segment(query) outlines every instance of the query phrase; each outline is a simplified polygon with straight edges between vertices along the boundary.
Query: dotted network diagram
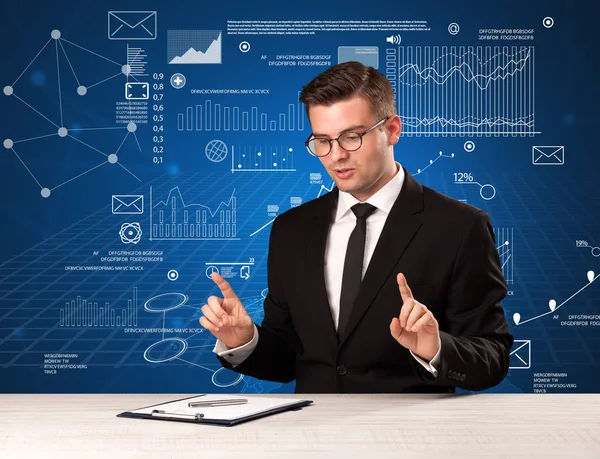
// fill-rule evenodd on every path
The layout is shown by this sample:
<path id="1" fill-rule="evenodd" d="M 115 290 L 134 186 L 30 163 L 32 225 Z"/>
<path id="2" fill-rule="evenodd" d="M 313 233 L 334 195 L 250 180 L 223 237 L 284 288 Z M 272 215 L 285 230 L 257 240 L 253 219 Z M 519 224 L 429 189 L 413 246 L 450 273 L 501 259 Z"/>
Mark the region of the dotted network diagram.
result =
<path id="1" fill-rule="evenodd" d="M 48 198 L 53 191 L 107 164 L 120 166 L 137 180 L 142 182 L 136 175 L 119 162 L 119 153 L 124 143 L 131 134 L 135 138 L 140 153 L 142 150 L 136 135 L 137 124 L 130 119 L 126 126 L 106 127 L 80 127 L 68 129 L 64 124 L 63 103 L 63 89 L 61 85 L 61 66 L 59 56 L 61 50 L 77 83 L 76 93 L 83 98 L 88 92 L 101 84 L 120 76 L 137 80 L 133 73 L 132 64 L 121 64 L 63 38 L 59 30 L 52 30 L 51 37 L 11 85 L 3 87 L 3 94 L 7 97 L 14 98 L 29 108 L 38 115 L 53 126 L 55 132 L 49 134 L 16 140 L 9 138 L 3 139 L 3 145 L 5 149 L 12 151 L 40 188 L 41 197 Z M 56 136 L 60 138 L 71 139 L 104 156 L 104 160 L 97 165 L 61 183 L 51 187 L 43 185 L 18 153 L 18 145 L 23 143 Z M 60 115 L 60 124 L 54 121 L 33 106 L 23 98 L 17 90 L 17 85 L 26 72 L 46 48 L 52 48 L 51 42 L 54 42 L 56 57 L 56 67 L 58 86 L 58 95 Z M 77 75 L 65 48 L 64 44 L 78 48 L 107 61 L 119 67 L 119 72 L 91 85 L 83 85 Z M 106 153 L 72 135 L 77 131 L 90 131 L 92 130 L 126 130 L 126 134 L 118 147 L 114 152 Z"/>

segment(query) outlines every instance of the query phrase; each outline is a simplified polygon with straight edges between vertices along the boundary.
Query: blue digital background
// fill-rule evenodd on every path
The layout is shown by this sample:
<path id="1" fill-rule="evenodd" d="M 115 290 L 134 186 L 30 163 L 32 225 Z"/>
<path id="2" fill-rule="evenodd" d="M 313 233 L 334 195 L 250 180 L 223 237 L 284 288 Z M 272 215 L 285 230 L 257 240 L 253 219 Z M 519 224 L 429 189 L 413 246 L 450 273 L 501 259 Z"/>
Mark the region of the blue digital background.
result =
<path id="1" fill-rule="evenodd" d="M 279 55 L 331 55 L 331 64 L 337 63 L 338 46 L 378 47 L 380 70 L 384 71 L 389 49 L 407 56 L 411 47 L 534 47 L 532 88 L 525 91 L 534 103 L 532 135 L 472 134 L 403 136 L 395 151 L 396 159 L 423 184 L 490 213 L 511 293 L 503 303 L 515 344 L 508 378 L 489 392 L 534 392 L 536 373 L 560 373 L 558 385 L 547 392 L 597 392 L 599 375 L 599 319 L 584 325 L 566 325 L 570 317 L 600 315 L 600 281 L 590 282 L 600 274 L 600 164 L 596 137 L 598 94 L 597 12 L 585 1 L 503 2 L 501 6 L 485 6 L 475 1 L 376 4 L 361 2 L 305 2 L 294 6 L 275 2 L 182 3 L 122 1 L 111 5 L 94 2 L 8 2 L 2 4 L 0 87 L 14 85 L 14 95 L 0 94 L 0 141 L 13 140 L 13 148 L 0 147 L 2 242 L 0 246 L 0 392 L 292 392 L 293 385 L 258 381 L 221 369 L 212 351 L 215 339 L 208 332 L 140 333 L 131 330 L 145 328 L 199 329 L 199 307 L 217 290 L 205 272 L 212 265 L 232 267 L 237 276 L 229 280 L 255 320 L 261 321 L 270 221 L 294 202 L 312 200 L 332 185 L 317 159 L 309 155 L 302 145 L 311 128 L 296 100 L 302 87 L 326 66 L 268 66 Z M 154 205 L 179 191 L 186 205 L 195 204 L 232 211 L 230 197 L 235 196 L 236 236 L 199 240 L 150 240 L 150 186 Z M 401 32 L 399 45 L 385 40 L 395 32 L 318 32 L 313 35 L 228 35 L 227 20 L 425 20 L 429 31 Z M 127 46 L 143 48 L 147 58 L 145 82 L 163 84 L 163 90 L 150 90 L 149 123 L 136 125 L 135 136 L 115 120 L 115 103 L 124 102 L 126 77 L 117 64 L 125 64 Z M 168 30 L 221 30 L 221 64 L 167 64 Z M 107 32 L 108 11 L 157 11 L 156 40 L 109 40 Z M 187 107 L 202 106 L 204 117 L 207 100 L 213 117 L 217 106 L 249 112 L 249 130 L 211 126 L 198 131 L 196 117 L 187 131 Z M 114 265 L 99 258 L 120 250 L 163 251 L 161 263 L 130 263 L 144 267 L 143 271 L 70 271 L 64 267 Z M 91 324 L 67 325 L 68 304 L 80 297 L 121 314 L 137 290 L 126 325 L 101 324 L 103 316 L 94 309 Z M 479 41 L 480 29 L 534 29 L 532 41 Z M 112 195 L 144 195 L 143 215 L 112 214 Z M 564 165 L 534 166 L 535 147 L 563 147 Z M 77 354 L 69 363 L 86 367 L 47 372 L 46 354 Z M 191 94 L 191 89 L 269 89 L 266 95 Z M 139 222 L 142 235 L 138 243 L 124 244 L 118 234 L 123 223 Z M 252 107 L 268 115 L 269 131 L 251 130 Z M 186 87 L 176 90 L 168 81 L 176 72 L 186 75 Z M 455 172 L 474 178 L 472 183 L 455 183 Z M 247 280 L 236 273 L 243 263 L 251 268 Z M 289 129 L 289 104 L 294 104 L 294 129 Z M 231 172 L 245 160 L 254 170 Z M 118 164 L 107 163 L 107 156 L 118 151 Z M 74 138 L 55 135 L 63 125 Z M 456 36 L 448 32 L 451 22 L 461 26 Z M 280 130 L 279 113 L 285 113 L 287 128 Z M 84 96 L 77 94 L 79 84 L 91 86 Z M 54 29 L 61 32 L 60 44 L 49 35 Z M 40 196 L 43 187 L 53 188 L 49 198 Z M 542 25 L 546 16 L 554 19 L 552 28 Z M 227 152 L 209 149 L 207 145 L 226 146 Z M 251 45 L 247 53 L 239 49 L 242 40 Z M 169 270 L 178 270 L 177 280 L 167 278 Z M 162 114 L 164 122 L 152 122 L 154 114 Z M 179 130 L 178 114 L 184 118 L 184 130 Z M 154 135 L 163 135 L 163 143 L 155 143 Z M 548 308 L 551 299 L 556 301 L 554 313 Z M 261 151 L 261 159 L 246 159 Z"/>

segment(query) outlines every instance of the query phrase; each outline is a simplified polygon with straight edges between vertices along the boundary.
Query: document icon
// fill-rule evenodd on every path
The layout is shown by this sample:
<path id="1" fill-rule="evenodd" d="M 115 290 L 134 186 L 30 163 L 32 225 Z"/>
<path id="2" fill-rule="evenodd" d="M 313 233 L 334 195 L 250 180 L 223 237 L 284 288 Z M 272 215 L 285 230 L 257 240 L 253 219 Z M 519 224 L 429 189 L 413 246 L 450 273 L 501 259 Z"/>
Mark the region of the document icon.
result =
<path id="1" fill-rule="evenodd" d="M 515 348 L 510 353 L 510 358 L 509 369 L 529 369 L 531 365 L 531 340 L 514 340 L 514 344 Z"/>
<path id="2" fill-rule="evenodd" d="M 156 39 L 157 29 L 157 11 L 108 11 L 108 38 L 111 40 L 152 40 Z"/>
<path id="3" fill-rule="evenodd" d="M 532 146 L 532 163 L 535 165 L 564 165 L 564 146 Z"/>
<path id="4" fill-rule="evenodd" d="M 130 215 L 143 214 L 144 199 L 143 195 L 112 195 L 112 213 L 119 215 Z"/>
<path id="5" fill-rule="evenodd" d="M 125 83 L 125 96 L 127 100 L 149 100 L 149 83 L 139 83 L 133 82 L 135 83 Z"/>

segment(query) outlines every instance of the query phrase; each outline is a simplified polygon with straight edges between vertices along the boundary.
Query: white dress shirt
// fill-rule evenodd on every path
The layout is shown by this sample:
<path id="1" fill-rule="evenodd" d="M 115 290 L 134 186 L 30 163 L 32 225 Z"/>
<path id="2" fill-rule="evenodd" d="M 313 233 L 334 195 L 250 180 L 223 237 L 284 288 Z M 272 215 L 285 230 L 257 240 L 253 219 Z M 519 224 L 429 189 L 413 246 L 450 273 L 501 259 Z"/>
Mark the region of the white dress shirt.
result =
<path id="1" fill-rule="evenodd" d="M 325 284 L 331 312 L 334 323 L 337 331 L 339 319 L 342 280 L 346 249 L 350 235 L 356 224 L 356 217 L 351 210 L 352 206 L 361 202 L 347 192 L 339 191 L 339 200 L 333 221 L 329 229 L 325 251 Z M 377 208 L 367 219 L 364 260 L 362 271 L 362 276 L 364 276 L 389 213 L 403 186 L 405 174 L 400 164 L 396 163 L 397 173 L 386 185 L 365 201 Z M 258 331 L 255 325 L 253 339 L 245 345 L 232 349 L 218 340 L 213 351 L 233 365 L 238 365 L 246 359 L 256 347 L 258 342 Z M 424 368 L 437 377 L 438 372 L 436 367 L 439 363 L 441 347 L 431 361 L 427 362 L 411 352 L 413 356 Z M 401 309 L 399 303 L 398 316 Z"/>

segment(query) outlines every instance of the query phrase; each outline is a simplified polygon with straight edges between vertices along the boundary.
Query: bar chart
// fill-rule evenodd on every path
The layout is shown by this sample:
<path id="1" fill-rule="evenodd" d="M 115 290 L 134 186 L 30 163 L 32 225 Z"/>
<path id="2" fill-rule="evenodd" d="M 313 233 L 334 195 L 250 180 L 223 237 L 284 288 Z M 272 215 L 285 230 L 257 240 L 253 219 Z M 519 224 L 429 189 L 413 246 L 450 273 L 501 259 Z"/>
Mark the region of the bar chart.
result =
<path id="1" fill-rule="evenodd" d="M 508 285 L 514 283 L 514 259 L 513 254 L 514 250 L 513 241 L 513 228 L 494 228 L 495 239 L 498 252 L 500 258 L 503 275 Z"/>
<path id="2" fill-rule="evenodd" d="M 306 125 L 304 104 L 297 102 L 288 104 L 287 109 L 275 115 L 271 115 L 261 110 L 259 106 L 253 106 L 248 109 L 237 106 L 225 105 L 209 99 L 200 104 L 186 107 L 184 112 L 177 114 L 177 131 L 202 131 L 206 132 L 221 131 L 304 131 Z"/>
<path id="3" fill-rule="evenodd" d="M 209 206 L 201 204 L 186 204 L 178 186 L 171 189 L 166 199 L 153 204 L 153 194 L 152 187 L 150 187 L 150 206 L 152 210 L 150 218 L 150 240 L 240 240 L 237 236 L 237 201 L 234 190 L 227 201 L 221 201 L 214 212 Z"/>
<path id="4" fill-rule="evenodd" d="M 102 305 L 99 302 L 86 299 L 78 295 L 75 299 L 65 302 L 65 306 L 60 311 L 60 327 L 107 327 L 138 326 L 138 290 L 136 286 L 133 289 L 132 299 L 127 300 L 127 307 L 120 310 L 120 313 L 107 302 Z"/>

